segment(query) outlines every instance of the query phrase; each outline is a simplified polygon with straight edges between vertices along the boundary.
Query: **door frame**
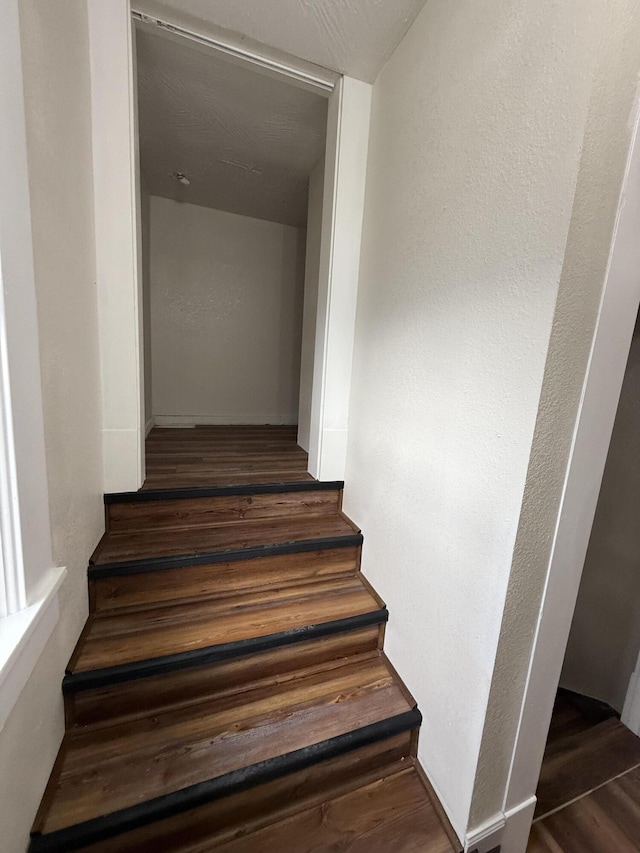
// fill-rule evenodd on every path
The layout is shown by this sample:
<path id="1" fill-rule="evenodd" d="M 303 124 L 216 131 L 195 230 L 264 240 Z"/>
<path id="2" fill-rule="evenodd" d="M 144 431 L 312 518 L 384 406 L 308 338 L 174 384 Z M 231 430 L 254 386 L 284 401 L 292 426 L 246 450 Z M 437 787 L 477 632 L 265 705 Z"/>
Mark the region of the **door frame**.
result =
<path id="1" fill-rule="evenodd" d="M 610 249 L 605 281 L 566 472 L 546 580 L 526 682 L 504 805 L 504 816 L 517 815 L 517 819 L 503 840 L 505 851 L 524 849 L 535 807 L 535 793 L 547 739 L 550 719 L 574 611 L 636 320 L 640 305 L 640 162 L 639 114 L 634 119 L 634 126 Z"/>
<path id="2" fill-rule="evenodd" d="M 91 64 L 96 250 L 102 378 L 104 475 L 106 492 L 126 492 L 139 490 L 145 477 L 144 361 L 142 319 L 141 219 L 134 25 L 161 30 L 167 38 L 193 41 L 257 72 L 273 76 L 328 98 L 327 142 L 313 373 L 309 457 L 309 470 L 316 478 L 344 480 L 349 400 L 372 86 L 318 67 L 204 24 L 201 32 L 187 30 L 170 21 L 151 18 L 132 9 L 130 0 L 88 0 Z"/>

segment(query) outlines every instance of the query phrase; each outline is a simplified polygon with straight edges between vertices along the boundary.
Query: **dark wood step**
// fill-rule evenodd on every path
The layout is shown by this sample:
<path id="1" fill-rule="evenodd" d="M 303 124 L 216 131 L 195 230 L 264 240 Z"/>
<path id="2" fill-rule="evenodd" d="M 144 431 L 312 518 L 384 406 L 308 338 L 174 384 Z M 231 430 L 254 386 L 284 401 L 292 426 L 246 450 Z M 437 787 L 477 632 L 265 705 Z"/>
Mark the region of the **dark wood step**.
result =
<path id="1" fill-rule="evenodd" d="M 333 546 L 326 543 L 355 544 L 361 543 L 356 530 L 338 511 L 320 515 L 280 517 L 213 525 L 191 529 L 137 531 L 117 533 L 106 532 L 91 559 L 91 563 L 99 566 L 155 560 L 162 561 L 169 557 L 176 557 L 184 560 L 197 555 L 212 555 L 216 553 L 223 559 L 230 554 L 242 556 L 243 551 L 254 549 L 258 555 L 266 555 L 275 548 L 288 548 L 295 551 L 295 546 L 316 542 L 316 549 Z"/>
<path id="2" fill-rule="evenodd" d="M 410 735 L 403 734 L 322 763 L 273 782 L 191 811 L 83 849 L 84 853 L 159 853 L 207 853 L 212 850 L 254 853 L 276 850 L 280 853 L 310 853 L 322 850 L 358 850 L 358 843 L 366 853 L 458 853 L 462 847 L 449 838 L 430 795 L 421 784 L 410 758 Z M 268 847 L 275 835 L 278 847 Z"/>
<path id="3" fill-rule="evenodd" d="M 335 634 L 384 623 L 389 616 L 379 600 L 368 590 L 360 576 L 285 587 L 276 594 L 271 590 L 253 592 L 217 602 L 213 600 L 107 615 L 91 614 L 69 665 L 63 684 L 65 691 L 83 690 L 175 670 L 185 666 L 202 665 Z"/>
<path id="4" fill-rule="evenodd" d="M 221 599 L 248 591 L 269 587 L 276 593 L 283 586 L 354 575 L 359 568 L 360 546 L 350 545 L 345 547 L 262 556 L 257 558 L 172 567 L 143 571 L 119 572 L 102 577 L 89 577 L 90 607 L 91 612 L 110 613 L 126 609 L 143 608 L 215 598 Z"/>
<path id="5" fill-rule="evenodd" d="M 126 499 L 106 502 L 107 530 L 111 533 L 119 533 L 137 530 L 161 530 L 208 527 L 212 525 L 257 519 L 284 518 L 288 516 L 305 516 L 326 515 L 340 510 L 341 492 L 339 488 L 294 489 L 271 490 L 262 493 L 254 487 L 251 491 L 243 490 L 240 494 L 229 488 L 222 490 L 207 489 L 208 494 L 197 494 L 194 490 L 176 490 L 167 494 L 160 491 L 148 491 L 144 493 L 135 493 L 137 500 Z M 192 495 L 179 494 L 183 491 L 191 491 Z"/>
<path id="6" fill-rule="evenodd" d="M 336 661 L 347 659 L 367 659 L 380 653 L 383 625 L 371 626 L 298 643 L 293 650 L 288 646 L 281 646 L 239 658 L 199 666 L 185 667 L 157 675 L 85 690 L 65 692 L 66 727 L 81 726 L 85 729 L 115 724 L 145 716 L 154 716 L 167 710 L 209 701 L 213 696 L 239 695 L 253 689 L 256 684 L 284 683 L 299 677 L 301 671 L 311 668 L 332 668 Z"/>
<path id="7" fill-rule="evenodd" d="M 240 697 L 228 697 L 105 728 L 66 735 L 42 805 L 34 825 L 33 850 L 71 850 L 171 816 L 349 752 L 418 727 L 421 717 L 382 658 L 365 661 L 347 661 L 326 672 L 314 672 L 284 684 L 261 686 Z"/>

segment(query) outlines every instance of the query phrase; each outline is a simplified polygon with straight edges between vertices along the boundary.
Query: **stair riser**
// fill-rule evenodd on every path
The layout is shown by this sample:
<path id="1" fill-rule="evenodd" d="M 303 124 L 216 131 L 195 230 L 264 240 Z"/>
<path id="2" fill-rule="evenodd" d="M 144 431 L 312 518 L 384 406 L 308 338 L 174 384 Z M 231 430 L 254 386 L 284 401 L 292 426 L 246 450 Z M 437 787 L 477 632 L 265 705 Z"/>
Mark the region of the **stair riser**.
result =
<path id="1" fill-rule="evenodd" d="M 79 849 L 85 853 L 152 853 L 208 853 L 213 846 L 271 823 L 275 816 L 284 817 L 343 793 L 353 790 L 375 779 L 392 774 L 409 763 L 413 754 L 413 732 L 405 732 L 329 760 L 252 789 L 241 792 L 105 841 Z"/>
<path id="2" fill-rule="evenodd" d="M 127 608 L 143 608 L 211 597 L 222 597 L 273 585 L 275 588 L 293 583 L 327 579 L 353 574 L 359 568 L 360 546 L 351 546 L 346 548 L 330 549 L 300 554 L 294 553 L 205 565 L 185 566 L 174 569 L 165 569 L 130 575 L 90 579 L 89 584 L 90 608 L 91 612 L 112 613 Z"/>
<path id="3" fill-rule="evenodd" d="M 99 726 L 157 714 L 166 709 L 200 702 L 221 691 L 240 692 L 250 688 L 252 684 L 264 678 L 285 680 L 288 674 L 305 667 L 326 663 L 352 656 L 375 653 L 382 646 L 383 626 L 374 625 L 367 628 L 284 647 L 206 666 L 191 667 L 173 672 L 76 692 L 65 692 L 65 710 L 67 726 Z"/>
<path id="4" fill-rule="evenodd" d="M 137 502 L 109 503 L 106 507 L 107 530 L 112 533 L 136 530 L 166 529 L 190 527 L 203 527 L 215 524 L 292 515 L 315 515 L 340 510 L 341 491 L 323 489 L 315 491 L 294 491 L 278 493 L 216 496 L 167 500 L 148 500 Z"/>

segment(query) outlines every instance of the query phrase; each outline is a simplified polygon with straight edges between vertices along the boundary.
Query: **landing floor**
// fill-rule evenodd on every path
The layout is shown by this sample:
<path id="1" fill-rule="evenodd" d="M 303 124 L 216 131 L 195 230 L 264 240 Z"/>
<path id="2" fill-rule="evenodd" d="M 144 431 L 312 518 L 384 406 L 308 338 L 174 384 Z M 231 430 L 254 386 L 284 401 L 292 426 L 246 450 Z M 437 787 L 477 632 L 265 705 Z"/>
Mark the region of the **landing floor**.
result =
<path id="1" fill-rule="evenodd" d="M 527 853 L 628 853 L 640 850 L 640 739 L 627 729 L 610 709 L 567 692 L 560 692 L 555 706 L 537 794 L 538 804 Z"/>
<path id="2" fill-rule="evenodd" d="M 201 426 L 190 429 L 176 428 L 153 428 L 146 441 L 146 478 L 143 489 L 216 486 L 313 480 L 307 470 L 308 460 L 307 454 L 297 443 L 297 426 L 240 426 Z"/>

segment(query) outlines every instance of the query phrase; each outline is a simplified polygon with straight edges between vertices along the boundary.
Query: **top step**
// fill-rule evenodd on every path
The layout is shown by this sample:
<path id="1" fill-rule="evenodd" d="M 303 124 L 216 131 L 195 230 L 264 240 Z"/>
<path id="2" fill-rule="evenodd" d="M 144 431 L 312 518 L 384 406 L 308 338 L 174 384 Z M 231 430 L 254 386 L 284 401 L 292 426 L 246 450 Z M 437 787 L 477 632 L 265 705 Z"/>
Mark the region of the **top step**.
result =
<path id="1" fill-rule="evenodd" d="M 342 482 L 320 483 L 314 481 L 310 483 L 277 484 L 237 487 L 190 489 L 153 490 L 105 496 L 107 531 L 117 533 L 140 529 L 149 530 L 205 527 L 214 524 L 297 515 L 317 515 L 340 510 Z"/>

